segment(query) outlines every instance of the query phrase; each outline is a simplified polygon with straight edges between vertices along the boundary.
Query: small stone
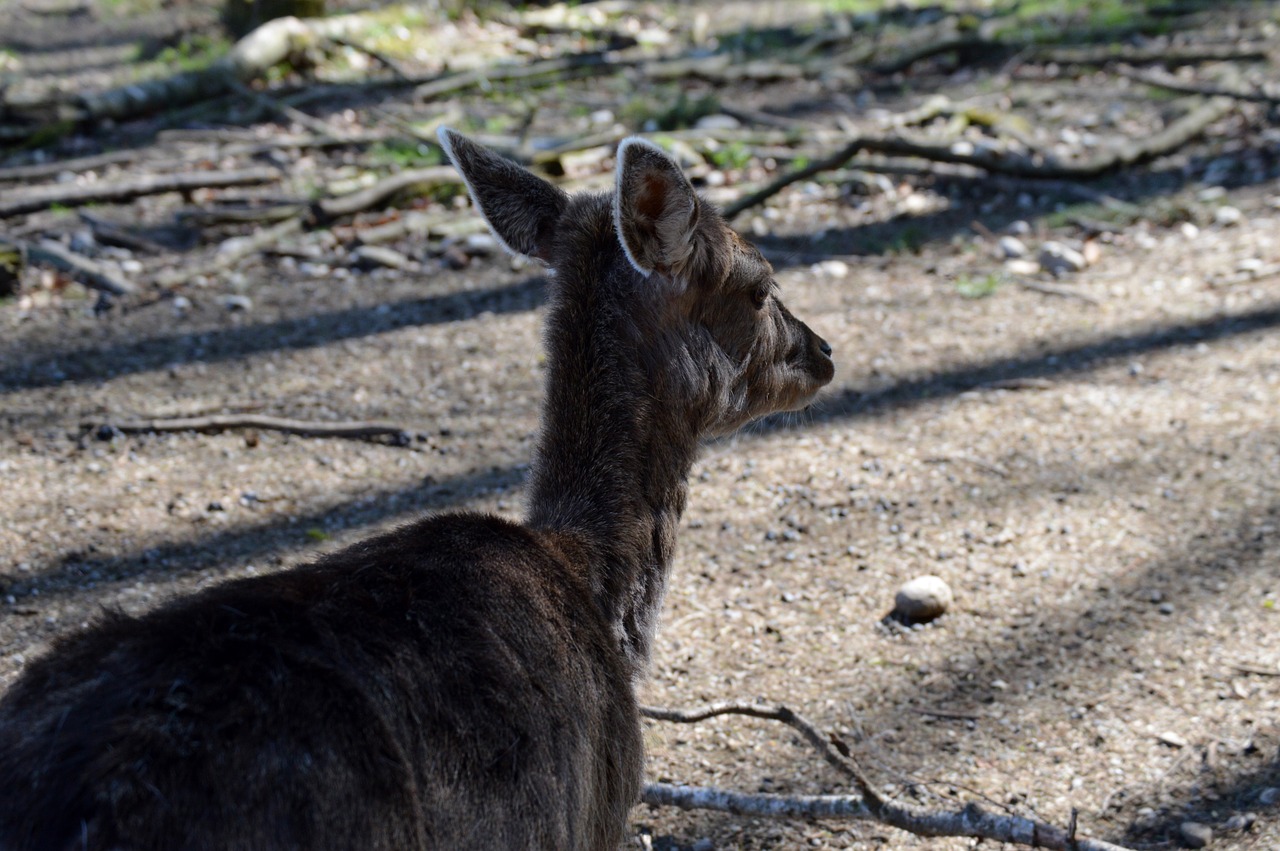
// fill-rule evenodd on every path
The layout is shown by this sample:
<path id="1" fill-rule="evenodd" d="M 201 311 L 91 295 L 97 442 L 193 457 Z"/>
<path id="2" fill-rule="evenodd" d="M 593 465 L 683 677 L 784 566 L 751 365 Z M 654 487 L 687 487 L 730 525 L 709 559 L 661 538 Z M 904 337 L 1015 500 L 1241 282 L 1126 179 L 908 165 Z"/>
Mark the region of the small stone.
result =
<path id="1" fill-rule="evenodd" d="M 1011 235 L 1004 235 L 999 238 L 997 245 L 997 256 L 1001 259 L 1015 259 L 1025 257 L 1029 250 L 1022 241 L 1016 237 Z"/>
<path id="2" fill-rule="evenodd" d="M 222 303 L 225 309 L 231 312 L 249 312 L 252 308 L 252 301 L 249 297 L 242 295 L 235 294 L 226 296 L 222 299 Z"/>
<path id="3" fill-rule="evenodd" d="M 1243 213 L 1237 208 L 1229 205 L 1225 205 L 1216 209 L 1214 216 L 1215 223 L 1225 227 L 1229 226 L 1233 226 L 1241 222 L 1243 218 Z"/>
<path id="4" fill-rule="evenodd" d="M 1188 740 L 1182 736 L 1172 731 L 1166 731 L 1159 734 L 1157 737 L 1160 742 L 1170 747 L 1180 749 L 1188 746 Z"/>
<path id="5" fill-rule="evenodd" d="M 1257 814 L 1250 812 L 1238 813 L 1232 816 L 1224 823 L 1223 828 L 1227 831 L 1240 831 L 1250 829 L 1257 820 Z"/>
<path id="6" fill-rule="evenodd" d="M 691 847 L 691 851 L 714 851 L 715 846 L 713 841 L 709 838 L 703 838 L 696 841 Z"/>
<path id="7" fill-rule="evenodd" d="M 1261 791 L 1258 796 L 1258 801 L 1265 806 L 1270 806 L 1280 802 L 1280 787 L 1270 787 Z"/>
<path id="8" fill-rule="evenodd" d="M 1040 264 L 1034 260 L 1026 259 L 1014 259 L 1006 261 L 1005 266 L 1006 271 L 1015 275 L 1030 276 L 1038 274 L 1041 269 Z"/>
<path id="9" fill-rule="evenodd" d="M 1180 225 L 1179 229 L 1182 235 L 1186 238 L 1191 239 L 1199 235 L 1200 230 L 1196 225 L 1190 222 L 1184 222 Z"/>
<path id="10" fill-rule="evenodd" d="M 1026 236 L 1031 234 L 1032 230 L 1031 226 L 1026 220 L 1016 220 L 1008 226 L 1007 231 L 1014 236 Z"/>
<path id="11" fill-rule="evenodd" d="M 1209 826 L 1200 823 L 1188 821 L 1182 823 L 1179 827 L 1179 834 L 1185 846 L 1191 848 L 1204 848 L 1212 842 L 1213 832 Z"/>
<path id="12" fill-rule="evenodd" d="M 710 114 L 702 117 L 698 119 L 695 125 L 695 129 L 706 131 L 735 130 L 741 128 L 741 122 L 732 116 L 725 114 Z"/>
<path id="13" fill-rule="evenodd" d="M 926 575 L 913 579 L 901 586 L 895 597 L 894 613 L 906 620 L 915 621 L 926 621 L 931 620 L 945 613 L 953 602 L 953 594 L 947 583 L 941 578 L 935 575 Z"/>
<path id="14" fill-rule="evenodd" d="M 847 263 L 833 259 L 820 262 L 813 267 L 814 271 L 835 278 L 845 278 L 849 273 L 850 269 Z"/>
<path id="15" fill-rule="evenodd" d="M 1237 264 L 1237 271 L 1254 275 L 1258 275 L 1264 268 L 1265 265 L 1261 258 L 1247 258 L 1240 260 Z"/>
<path id="16" fill-rule="evenodd" d="M 1169 602 L 1164 602 L 1159 605 L 1158 610 L 1161 614 L 1167 615 L 1171 615 L 1174 613 L 1175 609 L 1174 605 Z"/>
<path id="17" fill-rule="evenodd" d="M 178 316 L 183 316 L 191 310 L 192 306 L 192 302 L 184 296 L 179 295 L 173 298 L 171 304 L 173 312 Z"/>
<path id="18" fill-rule="evenodd" d="M 1056 275 L 1069 272 L 1077 272 L 1083 270 L 1087 264 L 1083 254 L 1064 244 L 1054 241 L 1050 241 L 1043 244 L 1040 250 L 1038 258 L 1040 266 L 1051 273 Z"/>

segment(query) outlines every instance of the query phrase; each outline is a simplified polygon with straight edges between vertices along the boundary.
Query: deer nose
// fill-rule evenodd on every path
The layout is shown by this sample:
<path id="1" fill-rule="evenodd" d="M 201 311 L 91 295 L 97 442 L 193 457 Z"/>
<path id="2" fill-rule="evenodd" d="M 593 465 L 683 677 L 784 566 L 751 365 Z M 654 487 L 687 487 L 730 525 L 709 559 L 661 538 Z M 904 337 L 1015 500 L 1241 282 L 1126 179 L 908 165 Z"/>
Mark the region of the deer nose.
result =
<path id="1" fill-rule="evenodd" d="M 823 339 L 819 338 L 819 350 L 825 355 L 829 357 L 833 354 L 833 350 L 830 344 Z"/>

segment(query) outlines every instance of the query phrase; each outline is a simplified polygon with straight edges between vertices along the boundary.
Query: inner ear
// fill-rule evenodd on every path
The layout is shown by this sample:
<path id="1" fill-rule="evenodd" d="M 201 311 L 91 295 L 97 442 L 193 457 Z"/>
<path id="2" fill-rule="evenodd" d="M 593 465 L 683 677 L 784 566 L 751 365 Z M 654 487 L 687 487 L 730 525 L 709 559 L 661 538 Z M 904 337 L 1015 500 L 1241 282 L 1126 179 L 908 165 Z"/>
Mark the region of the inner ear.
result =
<path id="1" fill-rule="evenodd" d="M 642 274 L 649 275 L 656 271 L 668 277 L 679 277 L 693 253 L 693 241 L 699 214 L 699 202 L 695 192 L 678 165 L 660 149 L 643 139 L 631 137 L 619 145 L 615 193 L 615 226 L 619 240 L 629 261 Z"/>

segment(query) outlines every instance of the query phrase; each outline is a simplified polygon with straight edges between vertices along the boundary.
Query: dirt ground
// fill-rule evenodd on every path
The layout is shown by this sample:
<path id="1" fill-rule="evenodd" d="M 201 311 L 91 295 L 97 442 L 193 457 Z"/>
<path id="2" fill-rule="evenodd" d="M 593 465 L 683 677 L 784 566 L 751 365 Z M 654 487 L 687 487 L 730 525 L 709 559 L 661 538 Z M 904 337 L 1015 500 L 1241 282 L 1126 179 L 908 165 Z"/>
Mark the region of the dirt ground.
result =
<path id="1" fill-rule="evenodd" d="M 867 770 L 893 796 L 940 808 L 971 800 L 1064 825 L 1078 809 L 1081 832 L 1136 848 L 1182 847 L 1186 821 L 1211 826 L 1213 849 L 1280 849 L 1280 273 L 1280 139 L 1262 109 L 1237 111 L 1189 151 L 1091 187 L 1140 211 L 1100 232 L 1063 187 L 930 174 L 889 174 L 887 188 L 798 184 L 736 222 L 774 259 L 786 304 L 833 345 L 838 376 L 813 409 L 708 445 L 698 465 L 645 702 L 687 709 L 722 699 L 785 703 L 846 740 Z M 227 577 L 285 568 L 428 511 L 476 508 L 518 518 L 542 390 L 539 336 L 547 283 L 535 268 L 477 251 L 461 269 L 407 241 L 398 247 L 419 261 L 413 271 L 354 269 L 339 245 L 319 240 L 320 255 L 266 255 L 238 275 L 211 276 L 155 299 L 138 297 L 99 314 L 78 287 L 0 302 L 0 688 L 54 637 L 89 622 L 105 606 L 136 612 Z M 794 734 L 770 722 L 724 719 L 693 725 L 647 724 L 650 779 L 764 792 L 819 794 L 848 790 Z M 640 807 L 633 814 L 634 846 L 672 849 L 859 848 L 961 849 L 974 841 L 923 839 L 869 823 L 799 823 Z M 419 434 L 411 446 L 242 431 L 126 436 L 81 426 L 111 418 L 252 411 L 306 419 L 387 419 Z M 1087 248 L 1092 265 L 1061 277 L 1013 274 L 995 254 L 998 235 L 1017 233 L 1033 254 L 1049 239 Z M 788 82 L 721 94 L 746 106 L 818 120 L 842 109 L 840 93 Z M 927 573 L 943 577 L 956 594 L 953 609 L 929 626 L 908 628 L 884 619 L 902 582 Z M 1103 98 L 1088 78 L 1060 81 L 1049 125 Z M 159 227 L 183 202 L 161 197 L 116 210 Z M 945 68 L 918 88 L 970 94 L 975 80 Z M 918 92 L 898 90 L 876 102 L 889 110 L 919 103 Z M 53 213 L 26 217 L 23 227 L 57 227 Z M 248 295 L 251 307 L 227 310 L 227 295 Z M 594 105 L 588 87 L 561 96 Z M 466 107 L 487 114 L 504 107 L 490 100 Z"/>

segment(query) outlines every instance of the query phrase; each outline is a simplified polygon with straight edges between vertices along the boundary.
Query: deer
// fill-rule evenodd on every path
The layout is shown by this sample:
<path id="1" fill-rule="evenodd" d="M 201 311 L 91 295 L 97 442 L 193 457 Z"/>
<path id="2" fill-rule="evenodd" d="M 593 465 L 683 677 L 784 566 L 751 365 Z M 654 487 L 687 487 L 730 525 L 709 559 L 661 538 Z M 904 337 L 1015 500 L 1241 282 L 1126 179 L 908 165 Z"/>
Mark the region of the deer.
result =
<path id="1" fill-rule="evenodd" d="M 454 130 L 441 129 L 440 142 L 494 236 L 510 252 L 547 266 L 546 389 L 523 523 L 468 511 L 429 516 L 296 567 L 224 582 L 133 617 L 109 610 L 29 664 L 0 700 L 0 847 L 3 851 L 305 849 L 612 849 L 621 845 L 642 788 L 642 737 L 636 690 L 646 677 L 699 445 L 767 414 L 805 409 L 835 374 L 831 346 L 784 307 L 770 263 L 700 196 L 675 160 L 641 137 L 619 145 L 612 192 L 570 194 Z"/>

